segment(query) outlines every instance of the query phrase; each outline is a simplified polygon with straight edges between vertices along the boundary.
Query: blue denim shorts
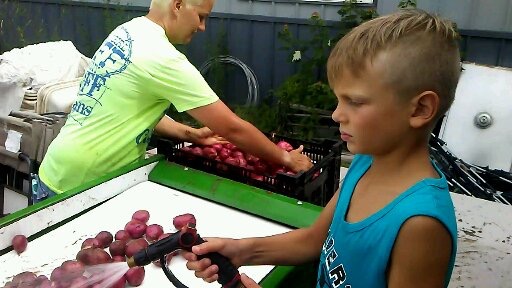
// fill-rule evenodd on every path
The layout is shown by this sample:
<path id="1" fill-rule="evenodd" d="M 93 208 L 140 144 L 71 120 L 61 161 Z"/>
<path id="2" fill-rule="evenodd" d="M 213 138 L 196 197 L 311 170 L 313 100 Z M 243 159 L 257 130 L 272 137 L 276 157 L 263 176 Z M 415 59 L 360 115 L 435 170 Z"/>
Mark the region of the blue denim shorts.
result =
<path id="1" fill-rule="evenodd" d="M 32 200 L 33 204 L 35 204 L 42 201 L 54 196 L 58 194 L 53 191 L 45 184 L 41 181 L 37 174 L 32 174 L 31 186 L 32 190 Z"/>

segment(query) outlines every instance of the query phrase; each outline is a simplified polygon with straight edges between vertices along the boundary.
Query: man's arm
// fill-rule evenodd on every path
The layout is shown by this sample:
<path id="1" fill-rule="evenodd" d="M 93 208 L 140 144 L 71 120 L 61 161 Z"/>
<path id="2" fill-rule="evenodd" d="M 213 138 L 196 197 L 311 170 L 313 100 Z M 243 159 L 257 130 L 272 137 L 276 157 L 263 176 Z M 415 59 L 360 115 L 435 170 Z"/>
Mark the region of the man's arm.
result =
<path id="1" fill-rule="evenodd" d="M 192 138 L 191 135 L 195 129 L 195 128 L 188 126 L 173 120 L 168 115 L 164 115 L 157 125 L 155 127 L 155 132 L 159 135 L 164 137 L 169 138 L 179 139 L 184 141 L 191 142 Z"/>
<path id="2" fill-rule="evenodd" d="M 250 123 L 240 118 L 227 107 L 223 102 L 219 100 L 211 104 L 187 111 L 191 116 L 212 130 L 219 135 L 225 138 L 243 150 L 265 160 L 285 166 L 297 172 L 301 170 L 308 170 L 312 165 L 310 159 L 298 151 L 294 151 L 289 153 L 279 148 L 273 143 L 260 131 Z"/>
<path id="3" fill-rule="evenodd" d="M 164 116 L 155 127 L 156 134 L 163 136 L 167 138 L 178 139 L 196 144 L 203 145 L 212 145 L 218 143 L 222 144 L 226 143 L 225 139 L 214 134 L 209 128 L 205 127 L 197 129 L 183 124 L 173 120 L 165 114 Z"/>
<path id="4" fill-rule="evenodd" d="M 445 279 L 450 259 L 452 247 L 452 240 L 450 234 L 443 224 L 434 218 L 423 216 L 417 216 L 409 219 L 402 226 L 395 242 L 388 266 L 388 287 L 392 288 L 405 287 L 423 287 L 427 288 L 442 287 L 446 286 Z"/>

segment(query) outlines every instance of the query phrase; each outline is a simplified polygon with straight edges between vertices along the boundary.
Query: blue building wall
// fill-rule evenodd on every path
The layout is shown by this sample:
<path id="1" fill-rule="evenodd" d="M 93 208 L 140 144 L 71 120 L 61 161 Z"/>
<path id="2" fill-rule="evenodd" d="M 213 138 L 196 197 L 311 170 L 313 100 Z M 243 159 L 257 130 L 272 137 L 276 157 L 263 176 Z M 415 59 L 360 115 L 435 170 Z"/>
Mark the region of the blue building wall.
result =
<path id="1" fill-rule="evenodd" d="M 82 53 L 90 57 L 108 34 L 117 25 L 134 17 L 144 15 L 148 10 L 147 6 L 133 5 L 123 5 L 88 2 L 49 0 L 0 0 L 0 53 L 16 47 L 21 47 L 35 43 L 59 40 L 71 40 Z M 305 17 L 294 18 L 288 17 L 263 16 L 261 11 L 251 15 L 246 13 L 238 14 L 220 12 L 216 9 L 207 22 L 207 32 L 198 34 L 190 44 L 182 48 L 193 64 L 198 67 L 214 54 L 215 46 L 221 44 L 226 46 L 230 55 L 237 57 L 254 70 L 260 85 L 260 97 L 265 97 L 285 79 L 294 73 L 297 67 L 290 61 L 288 52 L 281 50 L 277 34 L 286 24 L 296 37 L 304 39 L 308 37 L 309 29 Z M 512 30 L 489 31 L 470 29 L 461 29 L 462 39 L 461 48 L 464 59 L 468 61 L 497 66 L 512 67 Z M 247 88 L 245 75 L 234 66 L 227 75 L 226 99 L 235 103 L 245 103 Z M 221 10 L 234 10 L 235 2 L 245 2 L 244 6 L 236 6 L 243 12 L 241 7 L 249 7 L 245 0 L 232 0 L 231 4 L 218 0 L 216 7 Z M 385 6 L 379 4 L 377 8 L 384 14 L 392 11 L 387 1 Z M 316 5 L 325 14 L 338 6 Z M 335 34 L 334 21 L 328 22 L 332 33 Z M 288 0 L 279 5 L 297 5 Z M 220 43 L 221 35 L 225 35 L 225 43 Z M 511 20 L 507 18 L 505 22 L 505 29 Z M 261 1 L 248 1 L 252 3 Z"/>

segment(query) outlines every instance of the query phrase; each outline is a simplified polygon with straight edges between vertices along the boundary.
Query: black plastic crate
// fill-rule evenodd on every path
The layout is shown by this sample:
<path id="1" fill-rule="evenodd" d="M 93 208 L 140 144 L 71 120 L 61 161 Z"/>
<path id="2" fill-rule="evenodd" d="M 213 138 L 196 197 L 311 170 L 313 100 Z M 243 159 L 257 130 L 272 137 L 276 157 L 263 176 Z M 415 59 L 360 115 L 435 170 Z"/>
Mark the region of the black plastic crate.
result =
<path id="1" fill-rule="evenodd" d="M 318 205 L 325 206 L 339 187 L 340 175 L 340 156 L 342 151 L 343 143 L 330 140 L 326 140 L 321 143 L 309 142 L 288 137 L 272 134 L 266 134 L 269 139 L 275 143 L 283 140 L 289 143 L 294 147 L 304 146 L 303 153 L 310 157 L 315 165 L 307 171 L 299 173 L 294 175 L 279 173 L 275 176 L 270 176 L 264 175 L 262 180 L 253 179 L 250 175 L 255 173 L 247 168 L 232 165 L 209 158 L 193 154 L 179 149 L 185 146 L 185 142 L 174 142 L 170 140 L 159 138 L 152 140 L 153 147 L 157 147 L 158 153 L 166 156 L 168 160 L 189 167 L 203 171 L 280 194 L 300 200 Z"/>

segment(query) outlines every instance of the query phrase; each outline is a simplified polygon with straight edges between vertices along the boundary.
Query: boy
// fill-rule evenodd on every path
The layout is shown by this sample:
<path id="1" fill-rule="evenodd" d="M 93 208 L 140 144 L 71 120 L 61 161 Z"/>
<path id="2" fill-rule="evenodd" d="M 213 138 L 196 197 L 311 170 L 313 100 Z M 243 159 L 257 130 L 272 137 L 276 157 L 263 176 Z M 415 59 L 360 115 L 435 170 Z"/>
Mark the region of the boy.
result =
<path id="1" fill-rule="evenodd" d="M 446 180 L 441 171 L 430 161 L 428 139 L 436 123 L 452 104 L 460 72 L 460 59 L 457 41 L 458 37 L 452 23 L 418 10 L 405 10 L 378 18 L 358 26 L 337 43 L 328 60 L 327 71 L 330 85 L 338 99 L 338 105 L 331 118 L 340 124 L 341 137 L 355 157 L 339 191 L 334 196 L 312 226 L 269 237 L 234 240 L 214 238 L 192 249 L 194 253 L 185 253 L 188 268 L 196 271 L 196 275 L 210 282 L 217 280 L 217 267 L 207 259 L 196 261 L 195 255 L 216 251 L 228 257 L 236 265 L 295 265 L 320 258 L 317 287 L 373 288 L 384 287 L 446 287 L 450 279 L 456 255 L 457 231 L 455 215 Z M 247 287 L 259 287 L 244 275 L 242 279 Z"/>

